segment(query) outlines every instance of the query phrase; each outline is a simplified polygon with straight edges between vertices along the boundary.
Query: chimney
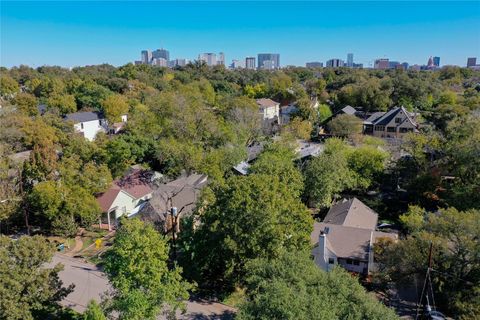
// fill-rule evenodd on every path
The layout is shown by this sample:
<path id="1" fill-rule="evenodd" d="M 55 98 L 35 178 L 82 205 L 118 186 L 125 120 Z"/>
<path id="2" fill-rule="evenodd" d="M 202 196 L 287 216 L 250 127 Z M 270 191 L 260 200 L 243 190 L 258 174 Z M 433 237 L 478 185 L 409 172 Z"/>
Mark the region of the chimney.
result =
<path id="1" fill-rule="evenodd" d="M 324 231 L 321 231 L 319 237 L 319 246 L 318 244 L 319 252 L 319 256 L 321 260 L 322 266 L 323 269 L 327 271 L 328 271 L 328 260 L 326 244 L 326 235 Z"/>

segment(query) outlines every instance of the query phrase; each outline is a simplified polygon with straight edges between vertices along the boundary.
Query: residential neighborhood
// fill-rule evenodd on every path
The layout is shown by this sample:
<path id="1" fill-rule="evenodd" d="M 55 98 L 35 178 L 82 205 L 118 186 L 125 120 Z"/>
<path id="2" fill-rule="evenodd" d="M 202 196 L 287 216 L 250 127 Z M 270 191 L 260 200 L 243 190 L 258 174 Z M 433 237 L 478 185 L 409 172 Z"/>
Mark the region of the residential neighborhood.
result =
<path id="1" fill-rule="evenodd" d="M 480 13 L 475 2 L 251 2 L 62 2 L 48 3 L 43 2 L 1 1 L 0 112 L 0 320 L 399 320 L 480 319 L 480 65 L 476 64 L 480 46 Z"/>

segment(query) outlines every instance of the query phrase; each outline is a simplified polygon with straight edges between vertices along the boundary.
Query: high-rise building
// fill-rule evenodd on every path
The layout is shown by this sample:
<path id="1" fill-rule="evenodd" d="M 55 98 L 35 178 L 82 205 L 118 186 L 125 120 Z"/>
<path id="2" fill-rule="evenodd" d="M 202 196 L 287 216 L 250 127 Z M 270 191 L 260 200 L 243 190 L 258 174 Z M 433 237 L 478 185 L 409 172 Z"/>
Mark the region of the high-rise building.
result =
<path id="1" fill-rule="evenodd" d="M 467 67 L 472 67 L 476 66 L 476 59 L 478 58 L 474 57 L 469 57 L 467 60 Z"/>
<path id="2" fill-rule="evenodd" d="M 409 64 L 407 62 L 403 62 L 402 65 L 404 70 L 407 70 L 409 68 Z"/>
<path id="3" fill-rule="evenodd" d="M 166 67 L 168 66 L 168 61 L 166 59 L 162 58 L 153 58 L 151 64 L 155 66 Z"/>
<path id="4" fill-rule="evenodd" d="M 354 64 L 353 59 L 353 53 L 348 53 L 347 56 L 347 67 L 353 67 Z"/>
<path id="5" fill-rule="evenodd" d="M 175 62 L 175 66 L 183 67 L 187 65 L 186 64 L 189 62 L 185 59 L 178 59 L 178 58 L 174 60 Z"/>
<path id="6" fill-rule="evenodd" d="M 434 57 L 433 58 L 433 63 L 435 67 L 440 67 L 440 57 L 436 56 Z"/>
<path id="7" fill-rule="evenodd" d="M 221 65 L 225 66 L 225 56 L 223 52 L 219 52 L 218 58 L 217 61 L 217 65 Z"/>
<path id="8" fill-rule="evenodd" d="M 344 61 L 340 59 L 331 59 L 326 62 L 326 67 L 334 68 L 339 67 L 343 67 L 344 65 Z"/>
<path id="9" fill-rule="evenodd" d="M 277 66 L 274 60 L 264 60 L 263 62 L 262 69 L 265 70 L 274 70 L 278 67 Z"/>
<path id="10" fill-rule="evenodd" d="M 267 67 L 270 67 L 267 69 L 279 69 L 280 67 L 280 56 L 279 54 L 269 53 L 260 53 L 262 54 L 258 54 L 258 69 L 265 69 L 266 67 L 265 65 L 264 67 L 265 61 L 269 61 Z"/>
<path id="11" fill-rule="evenodd" d="M 239 60 L 233 59 L 231 64 L 230 67 L 231 69 L 235 69 L 244 68 L 244 66 L 243 61 Z"/>
<path id="12" fill-rule="evenodd" d="M 217 61 L 216 54 L 214 53 L 202 53 L 204 54 L 200 54 L 198 58 L 199 61 L 203 61 L 209 66 L 213 66 L 217 65 Z"/>
<path id="13" fill-rule="evenodd" d="M 161 49 L 154 50 L 152 53 L 152 58 L 162 58 L 168 61 L 170 60 L 169 53 L 169 51 L 165 49 L 161 48 Z"/>
<path id="14" fill-rule="evenodd" d="M 306 65 L 307 68 L 319 68 L 323 67 L 323 63 L 321 62 L 307 62 Z"/>
<path id="15" fill-rule="evenodd" d="M 377 69 L 388 69 L 389 67 L 389 59 L 382 58 L 380 59 L 375 60 L 374 64 L 374 68 Z"/>
<path id="16" fill-rule="evenodd" d="M 152 58 L 152 53 L 148 50 L 144 50 L 142 51 L 141 52 L 141 60 L 142 64 L 149 64 L 151 62 Z"/>
<path id="17" fill-rule="evenodd" d="M 399 65 L 401 64 L 397 61 L 389 61 L 388 64 L 388 68 L 390 69 L 394 69 Z"/>
<path id="18" fill-rule="evenodd" d="M 256 67 L 256 60 L 255 62 L 256 58 L 254 57 L 246 57 L 245 62 L 245 68 L 248 69 L 255 69 Z"/>

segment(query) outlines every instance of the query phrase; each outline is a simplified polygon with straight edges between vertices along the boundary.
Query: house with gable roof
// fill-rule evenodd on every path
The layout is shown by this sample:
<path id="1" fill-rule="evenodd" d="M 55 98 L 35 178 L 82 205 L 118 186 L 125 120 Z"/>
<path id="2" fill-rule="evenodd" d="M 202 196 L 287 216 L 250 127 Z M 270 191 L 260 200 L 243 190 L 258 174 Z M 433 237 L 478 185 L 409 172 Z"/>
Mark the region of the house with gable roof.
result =
<path id="1" fill-rule="evenodd" d="M 120 217 L 125 215 L 129 216 L 134 214 L 140 210 L 152 196 L 153 190 L 152 185 L 152 176 L 150 172 L 142 169 L 134 168 L 128 174 L 121 178 L 114 181 L 109 189 L 97 197 L 97 201 L 102 211 L 106 216 L 109 229 Z"/>
<path id="2" fill-rule="evenodd" d="M 348 200 L 344 200 L 332 206 L 326 216 L 322 223 L 314 223 L 314 230 L 311 235 L 311 241 L 314 246 L 312 253 L 314 257 L 314 262 L 322 269 L 328 271 L 332 269 L 335 265 L 339 265 L 348 271 L 364 275 L 368 275 L 374 267 L 373 258 L 373 245 L 381 238 L 388 238 L 395 241 L 398 238 L 396 234 L 376 231 L 378 219 L 378 214 L 356 198 Z"/>
<path id="3" fill-rule="evenodd" d="M 419 126 L 415 119 L 415 114 L 408 111 L 403 107 L 396 107 L 386 112 L 376 112 L 371 115 L 363 122 L 365 134 L 371 134 L 376 137 L 385 138 L 397 138 L 401 139 L 406 134 L 410 132 L 419 132 Z"/>

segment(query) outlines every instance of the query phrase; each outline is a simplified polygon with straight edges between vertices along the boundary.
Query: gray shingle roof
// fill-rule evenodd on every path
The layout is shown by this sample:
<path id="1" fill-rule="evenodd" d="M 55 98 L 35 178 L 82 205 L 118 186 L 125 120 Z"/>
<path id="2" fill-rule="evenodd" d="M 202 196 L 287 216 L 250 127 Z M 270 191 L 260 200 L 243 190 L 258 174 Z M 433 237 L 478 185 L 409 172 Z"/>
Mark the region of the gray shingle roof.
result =
<path id="1" fill-rule="evenodd" d="M 364 229 L 375 230 L 378 219 L 378 214 L 356 198 L 345 200 L 332 206 L 326 216 L 323 222 L 329 224 L 342 225 L 347 227 L 351 227 Z"/>
<path id="2" fill-rule="evenodd" d="M 65 119 L 74 121 L 76 123 L 92 121 L 97 120 L 104 119 L 104 117 L 98 112 L 74 112 L 76 113 L 72 113 L 65 115 Z"/>
<path id="3" fill-rule="evenodd" d="M 348 105 L 341 109 L 341 110 L 343 113 L 351 115 L 355 115 L 357 111 L 356 109 L 349 105 Z"/>

